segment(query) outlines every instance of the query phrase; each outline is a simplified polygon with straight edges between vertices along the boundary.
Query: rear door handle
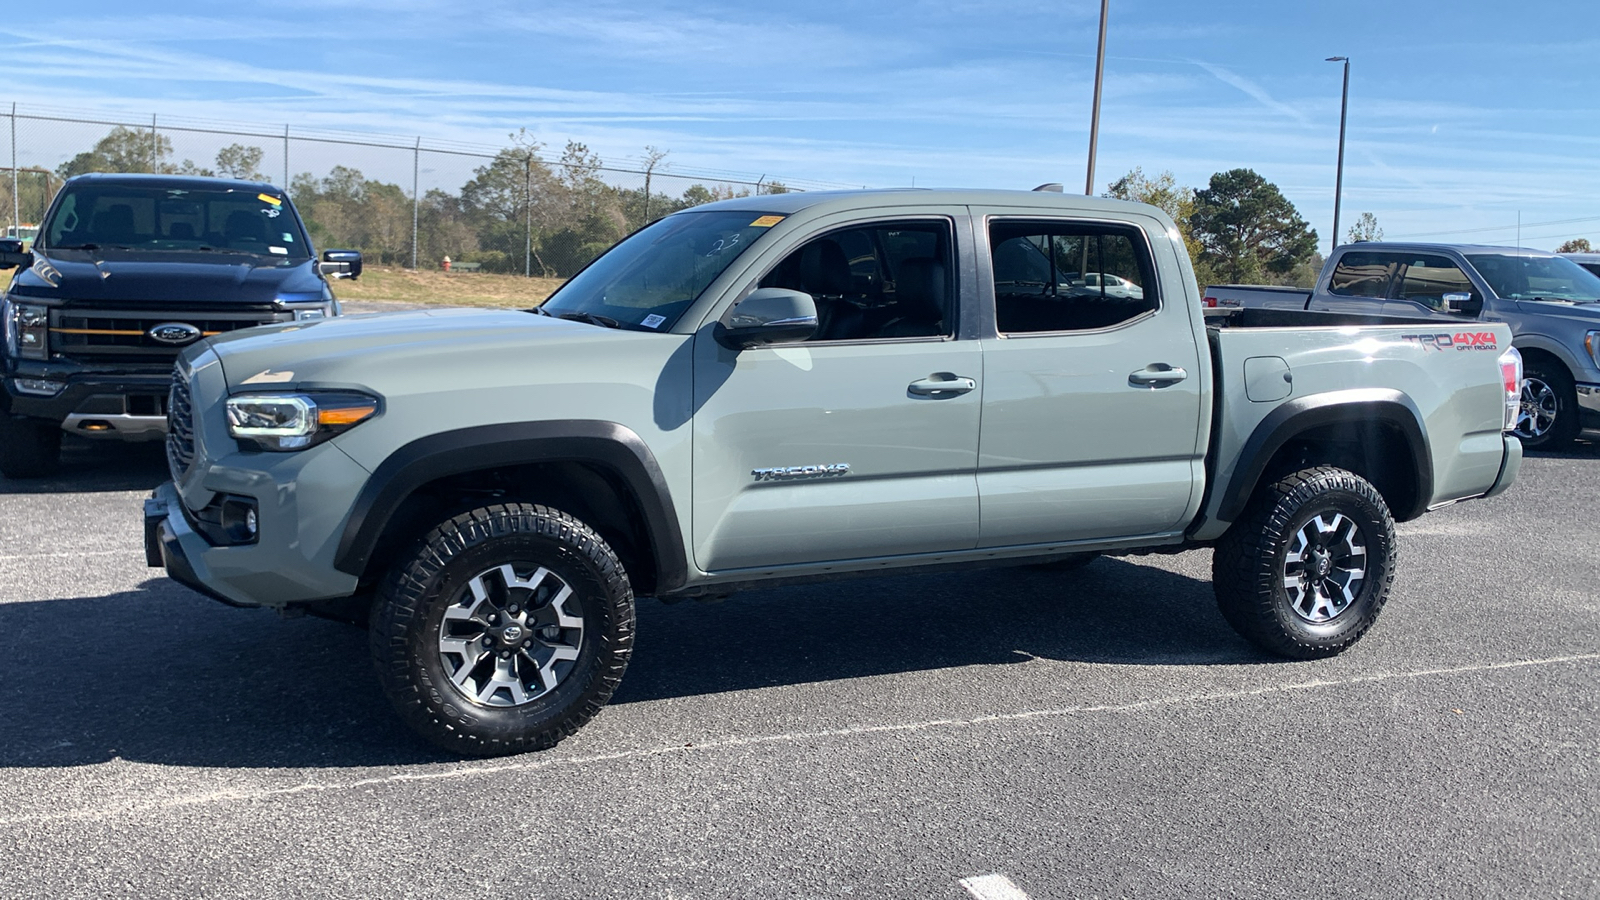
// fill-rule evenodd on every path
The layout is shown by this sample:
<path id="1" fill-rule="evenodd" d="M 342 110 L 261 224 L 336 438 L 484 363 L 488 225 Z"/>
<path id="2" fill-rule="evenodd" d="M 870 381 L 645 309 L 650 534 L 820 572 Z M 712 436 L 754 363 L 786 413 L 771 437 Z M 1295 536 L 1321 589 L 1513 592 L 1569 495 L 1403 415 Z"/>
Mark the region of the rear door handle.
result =
<path id="1" fill-rule="evenodd" d="M 1188 377 L 1185 369 L 1161 363 L 1155 363 L 1129 374 L 1129 382 L 1134 385 L 1155 387 L 1167 385 L 1183 381 Z"/>
<path id="2" fill-rule="evenodd" d="M 974 379 L 947 372 L 940 372 L 931 375 L 924 379 L 912 382 L 907 389 L 910 395 L 939 399 L 959 396 L 975 389 L 976 383 Z"/>

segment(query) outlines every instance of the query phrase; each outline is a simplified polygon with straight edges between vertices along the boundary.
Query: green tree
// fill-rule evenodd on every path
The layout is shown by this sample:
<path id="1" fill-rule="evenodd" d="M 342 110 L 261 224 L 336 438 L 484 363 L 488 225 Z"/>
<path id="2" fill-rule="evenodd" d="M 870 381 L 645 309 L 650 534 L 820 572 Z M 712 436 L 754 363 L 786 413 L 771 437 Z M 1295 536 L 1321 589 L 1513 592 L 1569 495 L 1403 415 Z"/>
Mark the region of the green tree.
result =
<path id="1" fill-rule="evenodd" d="M 1584 238 L 1577 238 L 1564 242 L 1557 250 L 1558 253 L 1590 253 L 1594 251 L 1590 241 Z"/>
<path id="2" fill-rule="evenodd" d="M 1189 218 L 1191 232 L 1201 247 L 1197 258 L 1223 280 L 1236 283 L 1287 276 L 1317 251 L 1317 236 L 1279 189 L 1254 171 L 1242 168 L 1214 174 L 1207 187 L 1195 192 L 1194 209 Z"/>
<path id="3" fill-rule="evenodd" d="M 1364 241 L 1382 241 L 1384 234 L 1375 215 L 1370 212 L 1363 212 L 1357 222 L 1348 229 L 1347 243 L 1352 243 Z"/>
<path id="4" fill-rule="evenodd" d="M 248 181 L 265 182 L 271 180 L 259 170 L 264 154 L 262 148 L 234 143 L 217 152 L 215 162 L 217 174 L 225 177 Z"/>
<path id="5" fill-rule="evenodd" d="M 93 149 L 78 154 L 57 168 L 57 172 L 63 179 L 92 172 L 135 173 L 174 173 L 179 168 L 171 163 L 172 145 L 169 138 L 146 130 L 118 126 L 97 142 Z"/>
<path id="6" fill-rule="evenodd" d="M 367 180 L 359 170 L 336 165 L 325 178 L 317 179 L 310 173 L 302 173 L 294 177 L 292 189 L 296 204 L 315 240 L 319 245 L 363 250 L 377 262 L 409 264 L 412 232 L 412 206 L 409 195 L 398 185 Z"/>
<path id="7" fill-rule="evenodd" d="M 1141 167 L 1136 167 L 1109 185 L 1104 197 L 1143 203 L 1157 207 L 1174 219 L 1196 270 L 1197 279 L 1204 285 L 1212 280 L 1212 274 L 1202 261 L 1201 246 L 1191 232 L 1190 219 L 1194 212 L 1195 192 L 1193 188 L 1178 185 L 1173 172 L 1163 171 L 1153 178 L 1145 176 Z"/>

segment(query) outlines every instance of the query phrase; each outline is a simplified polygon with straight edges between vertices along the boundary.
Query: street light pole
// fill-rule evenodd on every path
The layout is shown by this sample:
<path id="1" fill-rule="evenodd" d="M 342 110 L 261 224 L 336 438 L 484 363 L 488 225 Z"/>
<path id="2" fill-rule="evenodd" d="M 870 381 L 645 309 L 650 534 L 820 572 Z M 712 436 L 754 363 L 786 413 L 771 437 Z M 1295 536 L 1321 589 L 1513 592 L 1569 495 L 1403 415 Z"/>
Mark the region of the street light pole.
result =
<path id="1" fill-rule="evenodd" d="M 1094 91 L 1090 141 L 1088 155 L 1085 195 L 1090 196 L 1094 195 L 1096 154 L 1100 113 L 1109 0 L 1102 0 L 1101 5 L 1099 36 Z"/>
<path id="2" fill-rule="evenodd" d="M 1343 87 L 1341 105 L 1340 127 L 1333 225 L 1333 234 L 1329 251 L 1340 243 L 1339 226 L 1342 191 L 1342 179 L 1344 162 L 1350 62 L 1346 56 L 1327 57 L 1326 61 L 1343 63 Z"/>

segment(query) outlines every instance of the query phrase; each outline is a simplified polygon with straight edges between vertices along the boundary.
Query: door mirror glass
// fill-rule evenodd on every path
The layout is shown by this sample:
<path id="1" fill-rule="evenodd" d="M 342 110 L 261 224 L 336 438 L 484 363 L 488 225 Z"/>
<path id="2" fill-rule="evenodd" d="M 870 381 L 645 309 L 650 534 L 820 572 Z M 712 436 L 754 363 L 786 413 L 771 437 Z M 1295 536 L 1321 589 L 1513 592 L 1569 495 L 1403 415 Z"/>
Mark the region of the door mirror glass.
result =
<path id="1" fill-rule="evenodd" d="M 23 240 L 8 238 L 0 238 L 0 269 L 8 269 L 16 267 L 26 268 L 32 266 L 32 255 L 24 250 Z"/>
<path id="2" fill-rule="evenodd" d="M 340 279 L 346 278 L 353 279 L 359 278 L 362 271 L 362 256 L 361 251 L 336 249 L 330 249 L 323 252 L 323 259 L 318 267 L 323 274 Z"/>
<path id="3" fill-rule="evenodd" d="M 716 340 L 724 346 L 736 350 L 765 345 L 806 341 L 813 335 L 818 325 L 816 306 L 811 295 L 800 291 L 781 288 L 759 288 L 733 305 L 717 324 L 714 332 Z"/>
<path id="4" fill-rule="evenodd" d="M 1449 312 L 1466 316 L 1476 317 L 1482 310 L 1483 302 L 1469 293 L 1446 293 L 1442 297 L 1445 308 Z"/>

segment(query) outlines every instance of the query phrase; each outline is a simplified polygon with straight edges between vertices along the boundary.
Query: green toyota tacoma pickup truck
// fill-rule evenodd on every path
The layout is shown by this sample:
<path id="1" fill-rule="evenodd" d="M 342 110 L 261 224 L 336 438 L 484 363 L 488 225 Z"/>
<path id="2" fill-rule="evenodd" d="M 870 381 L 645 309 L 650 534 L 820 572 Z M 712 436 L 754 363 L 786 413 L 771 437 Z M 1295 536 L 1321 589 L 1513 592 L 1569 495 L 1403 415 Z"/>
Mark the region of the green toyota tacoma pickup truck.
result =
<path id="1" fill-rule="evenodd" d="M 489 755 L 549 747 L 595 716 L 621 681 L 633 643 L 635 597 L 717 596 L 755 585 L 961 566 L 1050 562 L 1064 569 L 1106 553 L 1214 546 L 1214 589 L 1222 614 L 1247 639 L 1271 653 L 1303 659 L 1342 652 L 1375 622 L 1396 572 L 1396 523 L 1456 501 L 1493 496 L 1515 479 L 1522 453 L 1513 436 L 1522 371 L 1503 323 L 1446 348 L 1421 336 L 1438 323 L 1273 310 L 1206 311 L 1173 221 L 1149 206 L 1041 192 L 888 191 L 760 195 L 671 214 L 617 244 L 534 311 L 437 310 L 297 322 L 214 336 L 184 350 L 173 373 L 168 444 L 172 478 L 145 505 L 147 556 L 180 582 L 228 604 L 341 616 L 367 622 L 378 675 L 400 715 L 428 740 L 459 753 Z"/>

